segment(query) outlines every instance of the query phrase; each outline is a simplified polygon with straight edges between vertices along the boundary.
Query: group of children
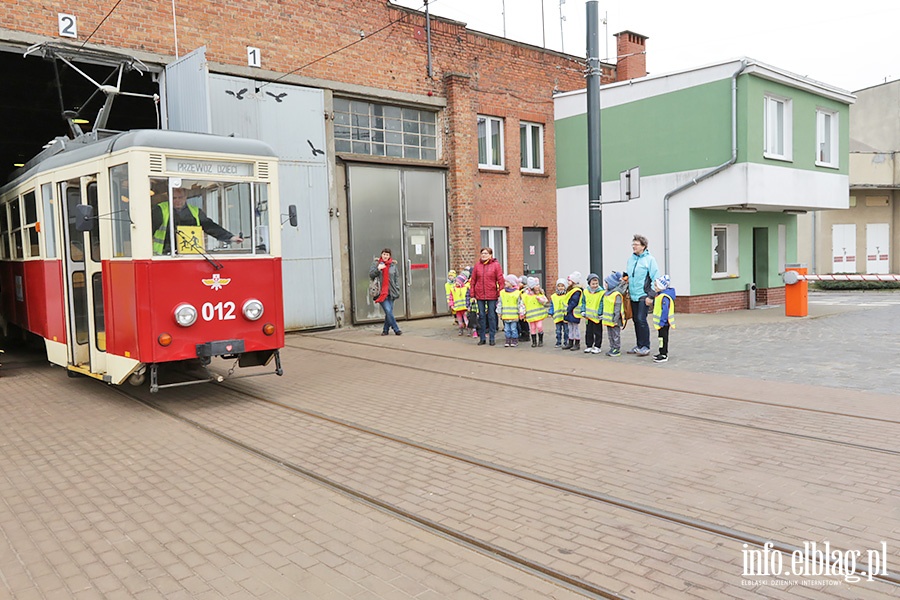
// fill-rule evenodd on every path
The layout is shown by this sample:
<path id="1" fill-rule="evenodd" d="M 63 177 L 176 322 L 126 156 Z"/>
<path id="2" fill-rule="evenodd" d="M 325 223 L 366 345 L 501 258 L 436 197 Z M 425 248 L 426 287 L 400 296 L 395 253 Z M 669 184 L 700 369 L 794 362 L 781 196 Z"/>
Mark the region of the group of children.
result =
<path id="1" fill-rule="evenodd" d="M 498 319 L 503 325 L 506 347 L 517 347 L 520 337 L 530 337 L 532 347 L 543 347 L 543 320 L 550 315 L 555 325 L 556 348 L 575 351 L 581 349 L 580 320 L 585 319 L 584 353 L 600 354 L 604 327 L 610 344 L 606 356 L 615 357 L 621 356 L 621 330 L 626 324 L 626 312 L 628 277 L 621 272 L 613 271 L 604 279 L 602 288 L 599 276 L 593 273 L 587 276 L 587 287 L 581 287 L 582 274 L 576 270 L 565 279 L 559 278 L 556 283 L 556 292 L 547 298 L 537 278 L 511 275 L 504 276 L 505 286 L 500 292 L 497 308 Z M 668 275 L 663 275 L 653 282 L 653 324 L 659 335 L 659 351 L 654 357 L 654 362 L 667 362 L 669 329 L 674 328 L 675 294 Z M 460 336 L 465 335 L 471 323 L 474 337 L 478 337 L 477 303 L 469 294 L 467 269 L 458 273 L 450 270 L 446 287 L 448 305 L 455 316 Z"/>

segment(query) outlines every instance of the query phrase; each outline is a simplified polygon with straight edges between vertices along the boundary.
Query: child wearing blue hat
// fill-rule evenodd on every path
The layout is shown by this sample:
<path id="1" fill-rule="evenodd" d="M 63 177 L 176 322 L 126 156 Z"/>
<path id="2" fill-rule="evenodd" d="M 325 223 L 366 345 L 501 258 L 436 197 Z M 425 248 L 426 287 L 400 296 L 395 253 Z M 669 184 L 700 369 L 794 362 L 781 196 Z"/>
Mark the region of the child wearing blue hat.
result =
<path id="1" fill-rule="evenodd" d="M 670 328 L 675 329 L 675 301 L 676 293 L 674 288 L 672 288 L 669 275 L 663 275 L 654 281 L 653 288 L 655 295 L 653 307 L 653 323 L 659 337 L 659 353 L 654 356 L 654 362 L 659 363 L 668 362 L 668 345 Z"/>

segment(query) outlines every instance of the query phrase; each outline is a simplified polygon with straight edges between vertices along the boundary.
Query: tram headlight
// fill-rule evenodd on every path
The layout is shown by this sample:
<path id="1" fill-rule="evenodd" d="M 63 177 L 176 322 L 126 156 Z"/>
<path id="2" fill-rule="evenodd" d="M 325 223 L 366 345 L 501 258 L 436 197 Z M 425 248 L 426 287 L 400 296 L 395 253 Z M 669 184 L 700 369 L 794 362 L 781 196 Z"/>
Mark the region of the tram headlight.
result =
<path id="1" fill-rule="evenodd" d="M 250 299 L 243 304 L 242 311 L 243 315 L 249 320 L 254 321 L 259 319 L 264 314 L 264 308 L 262 303 L 258 300 L 254 299 Z"/>
<path id="2" fill-rule="evenodd" d="M 174 312 L 174 316 L 176 321 L 180 326 L 187 327 L 193 324 L 197 318 L 197 309 L 190 304 L 184 303 L 177 306 Z"/>

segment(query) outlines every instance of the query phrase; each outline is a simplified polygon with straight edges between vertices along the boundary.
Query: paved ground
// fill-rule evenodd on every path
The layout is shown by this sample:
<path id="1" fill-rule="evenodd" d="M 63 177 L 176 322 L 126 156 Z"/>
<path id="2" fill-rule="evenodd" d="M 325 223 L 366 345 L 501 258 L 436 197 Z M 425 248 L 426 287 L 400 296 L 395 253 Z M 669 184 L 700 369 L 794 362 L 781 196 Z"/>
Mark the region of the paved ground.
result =
<path id="1" fill-rule="evenodd" d="M 670 359 L 668 363 L 654 366 L 664 373 L 673 370 L 725 375 L 765 380 L 810 384 L 890 394 L 900 394 L 900 290 L 870 292 L 810 292 L 808 317 L 785 317 L 783 305 L 715 314 L 677 314 L 677 327 L 670 335 Z M 453 335 L 452 324 L 449 318 L 410 322 L 401 325 L 415 334 L 441 338 Z M 585 355 L 583 360 L 600 361 L 649 362 L 649 358 L 626 356 L 617 359 Z M 634 345 L 634 331 L 629 328 L 622 335 L 623 350 Z M 651 326 L 651 345 L 656 343 L 656 335 Z M 521 346 L 513 352 L 533 351 Z"/>
<path id="2" fill-rule="evenodd" d="M 586 490 L 796 545 L 808 540 L 863 551 L 887 547 L 890 572 L 900 564 L 900 496 L 891 477 L 900 470 L 898 353 L 900 294 L 813 294 L 808 319 L 786 319 L 780 307 L 715 315 L 679 315 L 669 364 L 655 365 L 631 355 L 615 359 L 543 348 L 479 347 L 455 334 L 448 318 L 402 323 L 406 335 L 382 337 L 373 326 L 289 336 L 284 354 L 286 375 L 167 390 L 154 398 L 170 410 L 269 451 L 278 461 L 265 460 L 125 398 L 94 380 L 69 378 L 25 353 L 6 354 L 0 374 L 0 598 L 185 598 L 462 599 L 577 598 L 579 594 L 390 515 L 286 470 L 279 462 L 301 464 L 330 478 L 629 598 L 896 598 L 898 586 L 866 581 L 838 585 L 742 577 L 741 542 L 669 524 L 452 459 L 453 452 Z M 247 397 L 240 390 L 312 412 L 297 416 Z M 311 416 L 320 413 L 397 438 L 388 440 Z M 405 447 L 401 439 L 448 451 L 443 457 Z"/>

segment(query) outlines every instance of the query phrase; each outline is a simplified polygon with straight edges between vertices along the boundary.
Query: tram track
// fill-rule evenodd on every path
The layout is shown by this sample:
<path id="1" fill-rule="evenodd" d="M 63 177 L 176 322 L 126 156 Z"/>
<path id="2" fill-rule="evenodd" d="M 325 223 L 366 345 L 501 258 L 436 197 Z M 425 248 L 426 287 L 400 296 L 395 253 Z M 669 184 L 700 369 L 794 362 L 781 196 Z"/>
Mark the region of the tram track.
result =
<path id="1" fill-rule="evenodd" d="M 629 600 L 626 596 L 549 566 L 530 559 L 522 555 L 440 523 L 435 520 L 413 512 L 373 495 L 339 482 L 300 464 L 285 459 L 193 419 L 188 418 L 153 401 L 136 396 L 121 388 L 112 388 L 118 393 L 129 399 L 225 442 L 251 455 L 275 464 L 291 472 L 374 508 L 490 557 L 553 582 L 567 589 L 578 592 L 590 598 L 613 600 Z M 285 405 L 247 394 L 229 386 L 222 386 L 260 401 L 290 409 L 290 405 Z M 294 412 L 316 416 L 297 408 Z"/>
<path id="2" fill-rule="evenodd" d="M 723 425 L 756 432 L 787 436 L 792 438 L 896 456 L 900 456 L 900 450 L 811 435 L 698 415 L 601 398 L 593 398 L 570 392 L 549 389 L 545 391 L 555 395 L 581 401 L 667 416 L 672 416 L 717 425 Z M 899 421 L 800 407 L 796 407 L 718 395 L 639 384 L 583 375 L 575 375 L 549 370 L 503 364 L 493 364 L 491 368 L 505 368 L 540 373 L 567 378 L 588 379 L 613 385 L 655 389 L 697 397 L 740 401 L 772 408 L 801 411 L 805 413 L 818 414 L 825 416 L 850 418 L 890 425 L 900 425 Z M 327 350 L 320 347 L 313 350 L 298 345 L 288 344 L 292 348 L 303 351 L 386 365 L 440 375 L 448 375 L 443 370 L 405 364 L 383 359 L 357 356 Z M 383 348 L 364 343 L 326 338 L 332 341 L 362 346 L 376 350 L 386 350 L 446 359 L 445 355 L 394 348 Z M 517 385 L 485 377 L 456 373 L 454 378 L 509 387 L 517 390 Z M 483 365 L 482 361 L 454 357 L 453 360 Z"/>
<path id="3" fill-rule="evenodd" d="M 630 382 L 583 373 L 575 374 L 540 368 L 502 363 L 491 363 L 496 367 L 503 367 L 528 372 L 541 373 L 575 379 L 585 379 L 627 387 L 680 393 L 698 396 L 702 395 L 690 389 L 680 389 L 676 387 L 654 385 L 652 381 Z M 844 417 L 895 425 L 900 425 L 900 420 L 887 419 L 865 415 L 845 413 L 814 408 L 795 406 L 722 394 L 703 392 L 702 397 L 725 400 L 766 407 L 833 416 Z M 344 339 L 318 334 L 312 334 L 308 336 L 333 342 L 369 348 L 375 350 L 383 350 L 439 358 L 447 358 L 445 354 L 395 347 L 385 347 L 370 343 Z M 483 365 L 483 360 L 454 356 L 453 361 Z M 285 342 L 287 347 L 308 350 L 302 346 Z M 352 355 L 333 353 L 337 355 L 352 358 Z"/>
<path id="4" fill-rule="evenodd" d="M 685 527 L 757 548 L 769 548 L 791 555 L 804 549 L 794 544 L 774 540 L 693 517 L 638 503 L 484 460 L 455 451 L 395 435 L 337 417 L 272 400 L 226 384 L 222 386 L 254 401 L 393 443 L 506 476 L 564 494 L 573 496 L 661 521 L 669 525 Z M 231 444 L 251 454 L 275 463 L 293 472 L 404 520 L 502 561 L 516 566 L 566 587 L 596 598 L 625 598 L 620 594 L 514 552 L 400 507 L 395 504 L 337 481 L 302 465 L 294 463 L 200 422 L 186 417 L 151 400 L 142 399 L 119 390 L 129 398 Z M 873 575 L 871 579 L 893 586 L 900 586 L 900 576 L 891 573 Z"/>

